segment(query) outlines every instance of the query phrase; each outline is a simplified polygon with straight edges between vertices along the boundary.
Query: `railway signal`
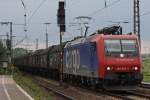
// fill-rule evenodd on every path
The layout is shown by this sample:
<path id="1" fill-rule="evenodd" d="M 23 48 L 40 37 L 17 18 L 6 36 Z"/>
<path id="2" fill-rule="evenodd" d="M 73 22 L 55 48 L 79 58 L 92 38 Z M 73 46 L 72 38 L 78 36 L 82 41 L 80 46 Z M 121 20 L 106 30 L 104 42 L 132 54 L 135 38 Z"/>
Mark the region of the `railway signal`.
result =
<path id="1" fill-rule="evenodd" d="M 57 14 L 57 23 L 60 28 L 60 32 L 65 32 L 66 31 L 65 20 L 65 2 L 63 1 L 59 1 L 59 6 Z"/>
<path id="2" fill-rule="evenodd" d="M 60 44 L 61 50 L 60 55 L 61 53 L 61 59 L 60 57 L 61 60 L 60 65 L 61 63 L 60 70 L 60 74 L 61 72 L 60 77 L 60 84 L 62 84 L 63 78 L 63 55 L 62 57 L 63 53 L 62 39 L 62 34 L 66 31 L 65 20 L 65 1 L 59 1 L 58 5 L 57 18 L 57 23 L 60 29 Z"/>

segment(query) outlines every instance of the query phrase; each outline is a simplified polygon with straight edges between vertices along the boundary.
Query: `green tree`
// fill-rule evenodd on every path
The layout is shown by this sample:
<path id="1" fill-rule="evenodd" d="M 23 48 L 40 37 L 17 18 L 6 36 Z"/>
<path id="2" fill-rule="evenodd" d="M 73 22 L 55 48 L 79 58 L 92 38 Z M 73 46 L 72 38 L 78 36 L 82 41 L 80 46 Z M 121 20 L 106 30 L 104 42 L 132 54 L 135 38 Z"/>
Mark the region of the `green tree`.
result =
<path id="1" fill-rule="evenodd" d="M 0 60 L 5 60 L 6 58 L 6 53 L 7 49 L 6 49 L 1 41 L 0 42 Z"/>
<path id="2" fill-rule="evenodd" d="M 27 53 L 27 50 L 22 48 L 15 48 L 13 51 L 14 58 L 17 57 L 21 56 Z"/>
<path id="3" fill-rule="evenodd" d="M 3 44 L 1 40 L 0 42 L 0 68 L 3 64 L 3 62 L 7 61 L 7 55 L 6 52 L 7 54 L 7 49 L 6 48 Z M 1 71 L 0 70 L 0 72 L 1 72 Z"/>

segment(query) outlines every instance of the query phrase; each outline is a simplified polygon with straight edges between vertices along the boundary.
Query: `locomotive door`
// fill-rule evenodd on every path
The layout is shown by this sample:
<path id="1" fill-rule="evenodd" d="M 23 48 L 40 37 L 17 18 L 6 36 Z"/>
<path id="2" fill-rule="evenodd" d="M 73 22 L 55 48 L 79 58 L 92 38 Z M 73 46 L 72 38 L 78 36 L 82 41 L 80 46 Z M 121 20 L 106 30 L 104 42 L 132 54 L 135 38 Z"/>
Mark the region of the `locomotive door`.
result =
<path id="1" fill-rule="evenodd" d="M 90 46 L 91 62 L 91 74 L 92 76 L 96 75 L 98 67 L 98 59 L 97 54 L 96 43 L 94 42 L 95 43 L 92 42 Z"/>

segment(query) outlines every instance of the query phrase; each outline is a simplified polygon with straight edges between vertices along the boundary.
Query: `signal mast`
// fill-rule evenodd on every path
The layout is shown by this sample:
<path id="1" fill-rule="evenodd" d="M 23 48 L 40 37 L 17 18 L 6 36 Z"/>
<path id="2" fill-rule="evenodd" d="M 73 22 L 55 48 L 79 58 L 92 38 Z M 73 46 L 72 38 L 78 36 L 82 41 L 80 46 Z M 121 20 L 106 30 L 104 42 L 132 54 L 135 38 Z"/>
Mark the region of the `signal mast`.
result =
<path id="1" fill-rule="evenodd" d="M 140 32 L 140 13 L 139 0 L 134 0 L 134 34 L 138 35 L 138 37 L 140 45 L 141 45 L 141 41 Z"/>

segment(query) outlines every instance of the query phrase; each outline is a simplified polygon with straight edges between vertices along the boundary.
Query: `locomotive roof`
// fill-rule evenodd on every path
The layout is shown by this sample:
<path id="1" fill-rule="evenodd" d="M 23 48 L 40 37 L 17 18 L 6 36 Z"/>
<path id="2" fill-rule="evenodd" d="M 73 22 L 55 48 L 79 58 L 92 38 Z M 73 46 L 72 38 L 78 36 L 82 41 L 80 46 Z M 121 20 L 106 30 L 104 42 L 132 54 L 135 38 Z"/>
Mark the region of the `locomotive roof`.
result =
<path id="1" fill-rule="evenodd" d="M 65 48 L 73 45 L 85 43 L 88 42 L 86 43 L 91 42 L 95 42 L 97 40 L 95 40 L 97 36 L 98 35 L 90 35 L 92 36 L 78 38 L 73 40 L 69 42 L 65 45 Z"/>
<path id="2" fill-rule="evenodd" d="M 137 35 L 132 34 L 128 34 L 116 35 L 110 35 L 112 34 L 107 35 L 95 33 L 96 34 L 89 35 L 91 36 L 79 38 L 71 41 L 66 44 L 65 48 L 73 45 L 85 43 L 88 42 L 86 43 L 91 42 L 96 42 L 98 37 L 102 37 L 104 39 L 121 39 L 119 38 L 124 39 L 137 39 Z"/>
<path id="3" fill-rule="evenodd" d="M 132 35 L 126 34 L 122 34 L 124 35 L 102 35 L 104 39 L 109 39 L 107 38 L 111 39 L 115 38 L 116 39 L 120 39 L 118 38 L 125 39 L 137 39 L 137 35 L 131 34 Z"/>

